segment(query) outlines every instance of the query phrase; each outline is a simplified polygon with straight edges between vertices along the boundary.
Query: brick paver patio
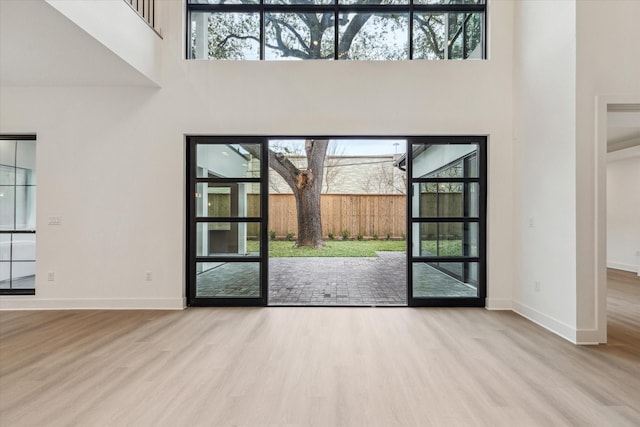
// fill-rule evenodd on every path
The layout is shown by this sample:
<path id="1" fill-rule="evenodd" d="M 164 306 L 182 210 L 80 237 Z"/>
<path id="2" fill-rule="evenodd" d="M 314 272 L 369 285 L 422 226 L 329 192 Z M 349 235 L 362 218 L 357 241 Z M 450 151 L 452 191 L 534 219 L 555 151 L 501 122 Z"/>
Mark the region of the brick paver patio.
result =
<path id="1" fill-rule="evenodd" d="M 405 252 L 378 252 L 378 257 L 312 257 L 270 258 L 269 263 L 269 286 L 268 305 L 330 305 L 400 306 L 407 305 L 406 256 Z M 212 268 L 198 275 L 197 280 L 197 296 L 218 298 L 231 297 L 256 297 L 260 295 L 258 263 L 212 263 Z M 433 297 L 476 296 L 475 288 L 459 281 L 425 263 L 416 263 L 414 267 L 414 297 Z"/>
<path id="2" fill-rule="evenodd" d="M 378 252 L 379 257 L 364 257 L 360 258 L 346 257 L 284 258 L 273 258 L 269 260 L 269 305 L 407 305 L 406 284 L 406 254 L 402 252 Z"/>

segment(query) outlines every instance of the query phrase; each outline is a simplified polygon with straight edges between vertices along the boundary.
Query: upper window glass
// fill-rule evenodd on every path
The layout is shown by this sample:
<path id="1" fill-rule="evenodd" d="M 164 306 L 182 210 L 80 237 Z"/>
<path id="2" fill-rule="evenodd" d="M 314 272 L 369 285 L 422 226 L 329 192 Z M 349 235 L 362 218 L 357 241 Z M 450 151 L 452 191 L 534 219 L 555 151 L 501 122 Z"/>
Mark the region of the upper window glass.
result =
<path id="1" fill-rule="evenodd" d="M 397 60 L 422 59 L 433 60 L 462 59 L 485 59 L 485 31 L 486 5 L 484 0 L 262 0 L 187 0 L 187 58 L 192 59 L 244 60 Z"/>

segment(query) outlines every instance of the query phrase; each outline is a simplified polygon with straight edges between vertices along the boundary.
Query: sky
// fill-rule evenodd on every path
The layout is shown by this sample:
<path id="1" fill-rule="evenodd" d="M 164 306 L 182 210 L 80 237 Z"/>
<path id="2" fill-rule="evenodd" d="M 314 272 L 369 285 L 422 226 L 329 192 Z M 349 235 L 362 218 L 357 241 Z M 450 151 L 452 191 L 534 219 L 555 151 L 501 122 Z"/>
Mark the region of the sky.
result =
<path id="1" fill-rule="evenodd" d="M 402 139 L 332 139 L 331 142 L 339 144 L 335 154 L 340 155 L 371 155 L 394 154 L 406 153 L 406 140 Z M 304 153 L 304 140 L 295 140 L 272 140 L 270 143 L 280 144 L 287 147 L 294 152 Z"/>

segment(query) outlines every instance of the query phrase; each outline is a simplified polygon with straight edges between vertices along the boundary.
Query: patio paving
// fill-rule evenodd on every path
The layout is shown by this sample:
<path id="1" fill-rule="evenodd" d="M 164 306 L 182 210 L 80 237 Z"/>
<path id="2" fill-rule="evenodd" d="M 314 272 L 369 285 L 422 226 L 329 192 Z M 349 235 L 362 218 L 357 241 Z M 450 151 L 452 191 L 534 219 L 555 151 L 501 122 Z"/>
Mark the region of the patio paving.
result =
<path id="1" fill-rule="evenodd" d="M 378 257 L 328 257 L 300 258 L 270 258 L 269 263 L 269 305 L 407 305 L 406 284 L 406 254 L 402 252 L 378 252 Z"/>
<path id="2" fill-rule="evenodd" d="M 307 305 L 322 306 L 326 305 L 401 306 L 407 305 L 406 264 L 406 254 L 402 252 L 377 252 L 378 257 L 315 257 L 271 258 L 269 262 L 269 286 L 268 305 Z M 211 263 L 211 268 L 197 276 L 197 296 L 202 297 L 222 298 L 227 297 L 259 297 L 259 271 L 256 263 Z M 415 263 L 414 268 L 414 297 L 454 297 L 477 296 L 475 287 L 461 282 L 426 263 Z"/>

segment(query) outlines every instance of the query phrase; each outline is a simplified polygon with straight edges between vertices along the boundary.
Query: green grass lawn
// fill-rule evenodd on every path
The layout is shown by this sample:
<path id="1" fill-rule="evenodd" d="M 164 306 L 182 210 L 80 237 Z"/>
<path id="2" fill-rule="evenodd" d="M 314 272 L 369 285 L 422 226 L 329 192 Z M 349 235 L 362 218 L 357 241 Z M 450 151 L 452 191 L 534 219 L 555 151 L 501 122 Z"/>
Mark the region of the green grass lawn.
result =
<path id="1" fill-rule="evenodd" d="M 400 241 L 372 240 L 363 241 L 351 240 L 347 241 L 331 240 L 325 240 L 325 247 L 320 249 L 304 248 L 293 248 L 295 241 L 269 241 L 269 257 L 377 257 L 376 251 L 400 251 L 404 252 L 406 249 L 406 241 Z"/>
<path id="2" fill-rule="evenodd" d="M 269 241 L 269 257 L 376 257 L 376 251 L 397 251 L 404 252 L 406 249 L 406 241 L 368 240 L 364 241 L 352 240 L 343 241 L 341 240 L 325 240 L 325 247 L 320 249 L 304 248 L 294 248 L 295 241 Z M 448 241 L 444 240 L 440 242 L 440 256 L 460 256 L 462 252 L 461 240 L 454 240 Z M 422 252 L 428 251 L 435 254 L 437 241 L 422 241 Z M 258 247 L 259 243 L 256 241 L 247 241 L 247 248 L 249 252 L 258 252 Z"/>
<path id="3" fill-rule="evenodd" d="M 462 255 L 462 244 L 461 240 L 440 240 L 440 256 L 458 256 Z M 422 241 L 422 249 L 423 253 L 426 251 L 434 254 L 437 253 L 437 241 Z"/>

